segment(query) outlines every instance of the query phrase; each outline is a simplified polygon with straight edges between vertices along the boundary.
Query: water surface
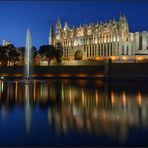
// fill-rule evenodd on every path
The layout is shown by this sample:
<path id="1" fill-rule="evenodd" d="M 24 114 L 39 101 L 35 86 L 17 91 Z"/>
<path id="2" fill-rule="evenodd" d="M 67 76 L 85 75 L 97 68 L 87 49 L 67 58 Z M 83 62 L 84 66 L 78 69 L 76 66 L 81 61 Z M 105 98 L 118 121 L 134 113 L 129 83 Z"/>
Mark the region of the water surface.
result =
<path id="1" fill-rule="evenodd" d="M 52 80 L 41 80 L 21 81 L 17 80 L 13 81 L 0 81 L 0 146 L 148 146 L 147 136 L 148 138 L 148 83 L 143 81 L 144 82 L 105 82 L 97 80 L 71 80 L 67 79 L 59 80 Z"/>

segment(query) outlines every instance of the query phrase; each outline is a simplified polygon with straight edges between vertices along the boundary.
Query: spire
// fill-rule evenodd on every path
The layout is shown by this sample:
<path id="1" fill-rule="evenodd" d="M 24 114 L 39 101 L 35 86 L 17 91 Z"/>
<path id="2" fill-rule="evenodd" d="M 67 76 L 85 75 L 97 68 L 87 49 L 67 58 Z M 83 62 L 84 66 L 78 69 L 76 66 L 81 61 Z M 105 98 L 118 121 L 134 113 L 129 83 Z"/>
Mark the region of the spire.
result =
<path id="1" fill-rule="evenodd" d="M 58 30 L 62 28 L 60 20 L 60 18 L 58 17 L 56 25 L 56 30 Z"/>
<path id="2" fill-rule="evenodd" d="M 116 21 L 114 16 L 113 21 L 114 24 Z"/>
<path id="3" fill-rule="evenodd" d="M 68 28 L 68 23 L 66 21 L 64 25 L 64 30 L 67 30 Z"/>
<path id="4" fill-rule="evenodd" d="M 99 25 L 99 21 L 97 19 L 97 25 Z"/>
<path id="5" fill-rule="evenodd" d="M 50 26 L 50 36 L 53 34 L 54 30 L 52 23 Z"/>
<path id="6" fill-rule="evenodd" d="M 53 45 L 54 43 L 54 29 L 52 24 L 51 23 L 50 27 L 49 40 L 49 45 Z"/>
<path id="7" fill-rule="evenodd" d="M 125 14 L 120 13 L 120 18 L 119 19 L 122 23 L 122 21 L 126 21 L 126 17 Z"/>

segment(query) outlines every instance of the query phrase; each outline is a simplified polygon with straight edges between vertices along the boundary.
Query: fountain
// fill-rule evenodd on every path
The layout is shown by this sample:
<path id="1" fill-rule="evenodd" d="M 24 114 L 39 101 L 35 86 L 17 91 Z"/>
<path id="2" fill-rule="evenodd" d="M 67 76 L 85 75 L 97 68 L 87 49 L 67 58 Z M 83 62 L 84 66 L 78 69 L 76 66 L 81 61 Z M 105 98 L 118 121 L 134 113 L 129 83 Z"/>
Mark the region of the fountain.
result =
<path id="1" fill-rule="evenodd" d="M 31 38 L 31 34 L 29 28 L 27 30 L 26 39 L 25 54 L 25 79 L 27 79 L 27 81 L 25 81 L 26 85 L 25 83 L 25 99 L 26 103 L 25 108 L 26 122 L 26 126 L 27 132 L 29 132 L 31 127 L 31 113 L 30 98 L 30 86 L 31 88 L 30 79 L 28 82 L 28 79 L 29 79 L 31 75 L 32 65 L 32 47 Z"/>
<path id="2" fill-rule="evenodd" d="M 25 54 L 25 78 L 28 79 L 29 79 L 29 78 L 31 74 L 30 71 L 31 73 L 30 69 L 32 64 L 32 52 L 31 47 L 32 49 L 31 38 L 31 34 L 29 28 L 27 30 L 26 39 Z"/>

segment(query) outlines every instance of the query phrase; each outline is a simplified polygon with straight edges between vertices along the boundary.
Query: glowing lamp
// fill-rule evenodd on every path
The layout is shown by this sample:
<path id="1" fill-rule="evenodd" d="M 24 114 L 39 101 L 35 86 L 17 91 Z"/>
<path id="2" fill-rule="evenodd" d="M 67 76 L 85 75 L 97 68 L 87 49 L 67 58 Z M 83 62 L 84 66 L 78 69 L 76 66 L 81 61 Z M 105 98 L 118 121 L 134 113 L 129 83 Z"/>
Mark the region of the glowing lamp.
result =
<path id="1" fill-rule="evenodd" d="M 4 78 L 2 75 L 1 77 L 0 77 L 2 81 Z"/>

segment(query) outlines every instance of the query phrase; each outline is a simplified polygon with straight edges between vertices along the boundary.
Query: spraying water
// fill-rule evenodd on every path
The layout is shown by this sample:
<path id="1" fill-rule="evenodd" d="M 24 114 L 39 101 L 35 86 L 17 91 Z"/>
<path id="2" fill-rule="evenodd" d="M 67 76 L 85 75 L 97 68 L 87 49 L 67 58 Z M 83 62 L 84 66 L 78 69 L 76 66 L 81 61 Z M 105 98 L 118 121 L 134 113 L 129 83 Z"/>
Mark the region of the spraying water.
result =
<path id="1" fill-rule="evenodd" d="M 29 79 L 30 75 L 30 68 L 32 64 L 32 52 L 31 48 L 32 48 L 31 38 L 31 34 L 29 28 L 27 30 L 26 39 L 25 54 L 25 78 L 28 79 Z"/>

